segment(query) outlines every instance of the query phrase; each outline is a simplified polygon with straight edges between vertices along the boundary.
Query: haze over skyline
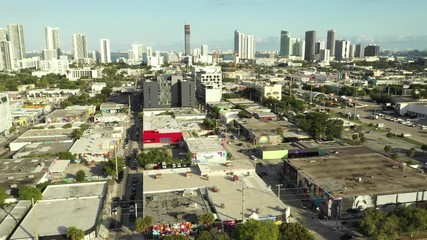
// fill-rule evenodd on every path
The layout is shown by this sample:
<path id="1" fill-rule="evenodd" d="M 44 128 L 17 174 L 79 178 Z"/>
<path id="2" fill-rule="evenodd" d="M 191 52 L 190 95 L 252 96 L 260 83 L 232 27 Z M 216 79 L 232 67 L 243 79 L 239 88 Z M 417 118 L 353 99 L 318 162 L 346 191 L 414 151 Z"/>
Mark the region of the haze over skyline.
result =
<path id="1" fill-rule="evenodd" d="M 99 39 L 106 38 L 110 39 L 112 51 L 129 50 L 132 43 L 141 43 L 145 46 L 151 46 L 156 50 L 184 51 L 184 24 L 191 24 L 191 44 L 192 49 L 208 43 L 210 51 L 216 49 L 226 50 L 233 49 L 233 34 L 236 29 L 255 36 L 257 50 L 279 50 L 280 30 L 289 30 L 292 37 L 304 38 L 304 31 L 317 30 L 318 40 L 326 40 L 326 32 L 330 29 L 336 29 L 336 39 L 345 39 L 355 43 L 369 44 L 373 43 L 381 45 L 381 49 L 427 49 L 427 30 L 424 25 L 427 0 L 329 0 L 320 4 L 315 0 L 289 1 L 277 0 L 258 1 L 252 0 L 169 0 L 147 1 L 130 0 L 125 2 L 108 0 L 97 0 L 85 1 L 81 0 L 67 1 L 42 0 L 38 1 L 18 1 L 0 0 L 0 27 L 6 28 L 8 24 L 18 23 L 23 25 L 27 51 L 40 51 L 45 47 L 44 28 L 48 26 L 60 28 L 61 48 L 67 51 L 72 50 L 72 33 L 82 33 L 87 35 L 90 50 L 99 50 Z"/>

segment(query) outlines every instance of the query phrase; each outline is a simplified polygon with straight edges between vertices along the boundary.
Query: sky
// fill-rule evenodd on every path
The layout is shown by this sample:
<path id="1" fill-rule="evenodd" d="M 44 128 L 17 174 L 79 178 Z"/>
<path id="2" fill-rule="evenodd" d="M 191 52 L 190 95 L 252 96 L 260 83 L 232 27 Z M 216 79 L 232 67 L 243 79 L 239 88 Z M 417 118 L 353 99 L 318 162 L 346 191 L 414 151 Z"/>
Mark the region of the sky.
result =
<path id="1" fill-rule="evenodd" d="M 336 32 L 336 39 L 349 40 L 353 43 L 372 44 L 380 44 L 382 49 L 404 50 L 411 49 L 427 50 L 427 33 L 426 20 L 427 0 L 258 0 L 36 0 L 0 0 L 0 28 L 6 28 L 8 24 L 18 23 L 23 25 L 27 51 L 40 51 L 45 48 L 44 27 L 60 27 L 61 48 L 67 51 L 72 51 L 72 33 L 82 33 L 87 35 L 89 50 L 99 50 L 99 38 L 109 38 L 112 51 L 129 50 L 132 43 L 141 43 L 145 46 L 152 46 L 154 50 L 167 51 L 184 51 L 184 24 L 191 24 L 191 48 L 200 48 L 200 44 L 209 44 L 209 51 L 233 49 L 234 30 L 238 30 L 246 34 L 254 35 L 256 39 L 256 49 L 260 51 L 272 50 L 279 51 L 280 30 L 289 30 L 292 37 L 304 38 L 305 31 L 313 30 L 317 31 L 317 40 L 326 40 L 326 31 L 333 28 Z"/>

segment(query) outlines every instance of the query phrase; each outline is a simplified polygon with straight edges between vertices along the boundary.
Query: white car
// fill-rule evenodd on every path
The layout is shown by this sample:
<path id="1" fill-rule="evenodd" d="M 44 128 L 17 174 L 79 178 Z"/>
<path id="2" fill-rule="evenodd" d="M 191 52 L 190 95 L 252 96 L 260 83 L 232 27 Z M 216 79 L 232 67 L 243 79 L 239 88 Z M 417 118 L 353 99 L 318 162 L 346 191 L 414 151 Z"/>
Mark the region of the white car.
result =
<path id="1" fill-rule="evenodd" d="M 129 208 L 129 212 L 131 213 L 135 213 L 135 206 L 134 205 L 130 205 Z"/>

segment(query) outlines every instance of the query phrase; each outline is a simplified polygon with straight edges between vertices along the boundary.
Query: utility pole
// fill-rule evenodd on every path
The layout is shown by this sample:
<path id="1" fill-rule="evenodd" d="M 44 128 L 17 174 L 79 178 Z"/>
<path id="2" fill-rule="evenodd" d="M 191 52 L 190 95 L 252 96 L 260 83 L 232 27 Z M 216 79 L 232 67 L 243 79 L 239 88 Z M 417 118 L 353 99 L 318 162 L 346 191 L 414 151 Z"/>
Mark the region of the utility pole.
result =
<path id="1" fill-rule="evenodd" d="M 281 186 L 283 186 L 283 184 L 278 184 L 276 185 L 278 188 L 278 195 L 279 201 L 281 198 L 281 194 L 280 196 L 281 190 Z"/>
<path id="2" fill-rule="evenodd" d="M 242 223 L 245 223 L 244 208 L 244 194 L 245 184 L 243 181 L 242 190 L 241 188 L 242 198 Z"/>

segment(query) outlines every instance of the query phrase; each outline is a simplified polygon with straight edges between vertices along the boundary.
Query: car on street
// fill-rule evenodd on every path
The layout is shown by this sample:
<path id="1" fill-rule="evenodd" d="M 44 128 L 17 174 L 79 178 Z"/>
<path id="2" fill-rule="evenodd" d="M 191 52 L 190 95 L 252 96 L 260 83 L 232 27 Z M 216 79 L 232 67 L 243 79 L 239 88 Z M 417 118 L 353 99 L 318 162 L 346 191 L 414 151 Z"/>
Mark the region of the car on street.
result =
<path id="1" fill-rule="evenodd" d="M 129 212 L 131 213 L 135 213 L 135 206 L 134 205 L 130 205 L 129 208 Z"/>
<path id="2" fill-rule="evenodd" d="M 112 204 L 111 204 L 113 208 L 120 206 L 119 205 L 120 198 L 118 197 L 114 197 L 112 200 Z"/>

